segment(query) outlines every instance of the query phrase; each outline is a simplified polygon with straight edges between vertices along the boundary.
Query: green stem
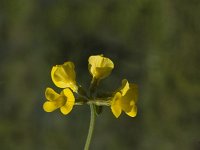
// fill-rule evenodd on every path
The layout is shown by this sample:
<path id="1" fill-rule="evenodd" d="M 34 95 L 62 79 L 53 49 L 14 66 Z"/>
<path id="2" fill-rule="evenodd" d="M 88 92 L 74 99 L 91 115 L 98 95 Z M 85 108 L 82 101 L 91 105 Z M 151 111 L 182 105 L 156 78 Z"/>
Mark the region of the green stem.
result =
<path id="1" fill-rule="evenodd" d="M 90 104 L 90 109 L 91 113 L 90 124 L 87 137 L 85 145 L 84 150 L 89 150 L 89 148 L 92 137 L 95 124 L 96 116 L 95 109 L 95 105 L 94 104 Z"/>
<path id="2" fill-rule="evenodd" d="M 93 104 L 97 106 L 110 106 L 110 101 L 108 100 L 109 101 L 101 100 L 90 100 L 92 101 L 88 101 L 87 104 Z"/>

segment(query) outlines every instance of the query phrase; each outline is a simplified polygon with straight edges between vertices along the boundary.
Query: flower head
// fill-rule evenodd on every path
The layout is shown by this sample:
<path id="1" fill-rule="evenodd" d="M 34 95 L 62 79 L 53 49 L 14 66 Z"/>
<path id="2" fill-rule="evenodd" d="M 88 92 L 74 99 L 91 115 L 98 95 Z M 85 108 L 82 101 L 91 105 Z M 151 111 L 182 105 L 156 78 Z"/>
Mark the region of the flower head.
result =
<path id="1" fill-rule="evenodd" d="M 102 56 L 104 55 L 93 55 L 95 56 L 90 56 L 88 60 L 89 64 L 89 66 L 88 67 L 90 72 L 94 79 L 95 78 L 100 80 L 108 76 L 111 72 L 114 67 L 114 66 L 113 62 L 108 58 Z"/>
<path id="2" fill-rule="evenodd" d="M 136 104 L 138 96 L 138 88 L 136 84 L 129 84 L 127 80 L 125 78 L 122 82 L 122 87 L 118 90 L 117 91 L 114 95 L 111 101 L 111 109 L 116 118 L 118 118 L 120 115 L 123 110 L 128 116 L 135 117 L 137 113 L 137 109 Z"/>
<path id="3" fill-rule="evenodd" d="M 56 93 L 54 90 L 50 88 L 46 88 L 45 95 L 45 96 L 47 100 L 43 105 L 43 109 L 47 112 L 51 112 L 59 108 L 60 108 L 60 111 L 65 115 L 67 115 L 72 109 L 74 105 L 75 101 L 74 95 L 73 95 L 72 91 L 68 88 L 64 89 L 60 94 Z"/>
<path id="4" fill-rule="evenodd" d="M 54 66 L 53 67 L 51 71 L 51 76 L 54 83 L 57 87 L 62 88 L 70 88 L 75 92 L 77 92 L 78 88 L 76 84 L 75 78 L 76 80 L 76 74 L 74 70 L 74 64 L 71 62 L 66 62 L 62 65 L 58 65 Z"/>

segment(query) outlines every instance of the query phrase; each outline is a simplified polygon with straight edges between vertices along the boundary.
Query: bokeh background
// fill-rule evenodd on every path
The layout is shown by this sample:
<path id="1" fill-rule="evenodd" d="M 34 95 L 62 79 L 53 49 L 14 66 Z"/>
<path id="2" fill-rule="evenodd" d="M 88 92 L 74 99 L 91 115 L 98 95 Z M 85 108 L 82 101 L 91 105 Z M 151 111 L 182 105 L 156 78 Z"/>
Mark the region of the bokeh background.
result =
<path id="1" fill-rule="evenodd" d="M 101 82 L 99 90 L 112 91 L 119 87 L 123 78 L 127 78 L 131 82 L 137 83 L 139 87 L 138 115 L 135 119 L 122 114 L 118 120 L 112 114 L 110 108 L 105 108 L 102 114 L 97 119 L 94 137 L 91 146 L 92 150 L 193 150 L 200 150 L 200 50 L 200 0 L 194 0 L 131 0 L 118 1 L 114 0 L 101 1 L 61 0 L 0 0 L 0 150 L 76 150 L 83 149 L 88 129 L 90 112 L 88 106 L 75 107 L 69 115 L 65 116 L 58 111 L 51 113 L 45 113 L 41 107 L 45 100 L 44 93 L 46 87 L 51 87 L 59 91 L 53 84 L 50 77 L 50 72 L 53 65 L 60 64 L 66 61 L 73 61 L 76 66 L 77 80 L 83 87 L 88 88 L 91 78 L 87 68 L 89 55 L 103 54 L 113 60 L 115 68 L 110 76 Z"/>

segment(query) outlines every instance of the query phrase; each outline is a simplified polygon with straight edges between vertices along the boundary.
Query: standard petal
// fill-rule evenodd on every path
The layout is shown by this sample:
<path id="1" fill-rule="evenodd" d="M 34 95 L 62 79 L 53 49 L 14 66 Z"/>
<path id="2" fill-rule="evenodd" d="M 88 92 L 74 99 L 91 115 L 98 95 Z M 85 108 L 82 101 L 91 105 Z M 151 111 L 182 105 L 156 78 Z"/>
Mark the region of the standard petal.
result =
<path id="1" fill-rule="evenodd" d="M 64 82 L 63 81 L 63 77 L 59 74 L 57 73 L 61 72 L 61 68 L 62 69 L 60 65 L 56 65 L 55 67 L 54 65 L 51 71 L 51 77 L 54 84 L 58 87 L 62 88 L 66 87 L 66 83 Z M 63 70 L 62 72 L 64 72 Z"/>
<path id="2" fill-rule="evenodd" d="M 120 90 L 122 94 L 123 97 L 129 89 L 130 89 L 128 81 L 125 79 L 123 79 L 122 82 L 122 86 Z"/>
<path id="3" fill-rule="evenodd" d="M 57 87 L 64 88 L 69 87 L 74 90 L 77 90 L 76 81 L 75 82 L 76 75 L 74 69 L 74 64 L 71 62 L 66 62 L 62 65 L 57 65 L 52 68 L 51 75 L 52 79 L 54 83 Z"/>
<path id="4" fill-rule="evenodd" d="M 65 115 L 66 115 L 73 109 L 73 105 L 69 104 L 71 103 L 66 103 L 64 106 L 60 107 L 60 111 Z"/>
<path id="5" fill-rule="evenodd" d="M 46 88 L 45 95 L 46 99 L 50 101 L 52 101 L 58 98 L 59 96 L 59 94 L 55 92 L 52 88 Z"/>
<path id="6" fill-rule="evenodd" d="M 108 58 L 102 56 L 104 55 L 96 55 L 94 56 L 90 56 L 88 60 L 89 64 L 88 67 L 90 72 L 93 77 L 98 79 L 102 79 L 108 76 L 111 72 L 114 67 L 114 63 Z"/>
<path id="7" fill-rule="evenodd" d="M 122 93 L 117 92 L 113 98 L 113 99 L 111 103 L 111 108 L 112 112 L 117 119 L 120 115 L 122 111 L 120 104 L 121 94 Z"/>
<path id="8" fill-rule="evenodd" d="M 69 88 L 67 88 L 63 90 L 62 93 L 66 98 L 68 100 L 66 102 L 60 109 L 63 114 L 66 115 L 72 110 L 75 102 L 75 98 L 72 92 Z"/>
<path id="9" fill-rule="evenodd" d="M 101 66 L 104 67 L 108 67 L 113 69 L 114 68 L 114 64 L 109 58 L 103 57 L 103 59 L 101 63 Z"/>
<path id="10" fill-rule="evenodd" d="M 76 77 L 76 74 L 74 69 L 75 67 L 74 68 L 74 63 L 72 62 L 65 62 L 63 65 L 63 69 L 64 69 L 66 73 L 69 77 L 70 80 L 75 81 Z"/>
<path id="11" fill-rule="evenodd" d="M 63 90 L 63 94 L 64 94 L 66 98 L 67 96 L 67 102 L 70 102 L 71 104 L 75 102 L 75 98 L 72 92 L 69 88 L 67 88 Z"/>
<path id="12" fill-rule="evenodd" d="M 96 70 L 95 78 L 100 79 L 102 79 L 110 75 L 111 72 L 113 68 L 107 67 L 100 68 L 102 67 L 97 67 Z"/>

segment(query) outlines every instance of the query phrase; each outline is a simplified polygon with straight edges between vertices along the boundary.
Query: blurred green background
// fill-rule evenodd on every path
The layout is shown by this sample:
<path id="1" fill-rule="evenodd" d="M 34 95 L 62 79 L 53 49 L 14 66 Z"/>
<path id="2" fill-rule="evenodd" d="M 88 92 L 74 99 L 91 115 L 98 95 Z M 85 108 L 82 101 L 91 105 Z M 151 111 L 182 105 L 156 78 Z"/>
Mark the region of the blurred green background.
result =
<path id="1" fill-rule="evenodd" d="M 115 64 L 115 68 L 110 76 L 101 82 L 100 90 L 112 91 L 119 87 L 123 78 L 127 78 L 131 82 L 137 83 L 139 87 L 138 114 L 135 119 L 122 114 L 118 120 L 112 114 L 110 108 L 105 108 L 102 114 L 97 119 L 94 137 L 91 146 L 91 150 L 200 150 L 200 144 L 200 45 L 200 0 L 194 0 L 131 0 L 118 1 L 114 0 L 101 1 L 61 0 L 0 0 L 0 107 L 0 150 L 76 150 L 83 149 L 88 129 L 90 112 L 88 106 L 75 107 L 69 115 L 65 116 L 58 111 L 51 113 L 45 113 L 41 107 L 45 100 L 44 93 L 46 87 L 51 87 L 59 91 L 52 83 L 50 73 L 52 66 L 69 60 L 74 62 L 76 66 L 77 82 L 86 88 L 90 85 L 91 76 L 88 71 L 88 56 L 96 54 L 102 54 L 112 59 Z"/>

